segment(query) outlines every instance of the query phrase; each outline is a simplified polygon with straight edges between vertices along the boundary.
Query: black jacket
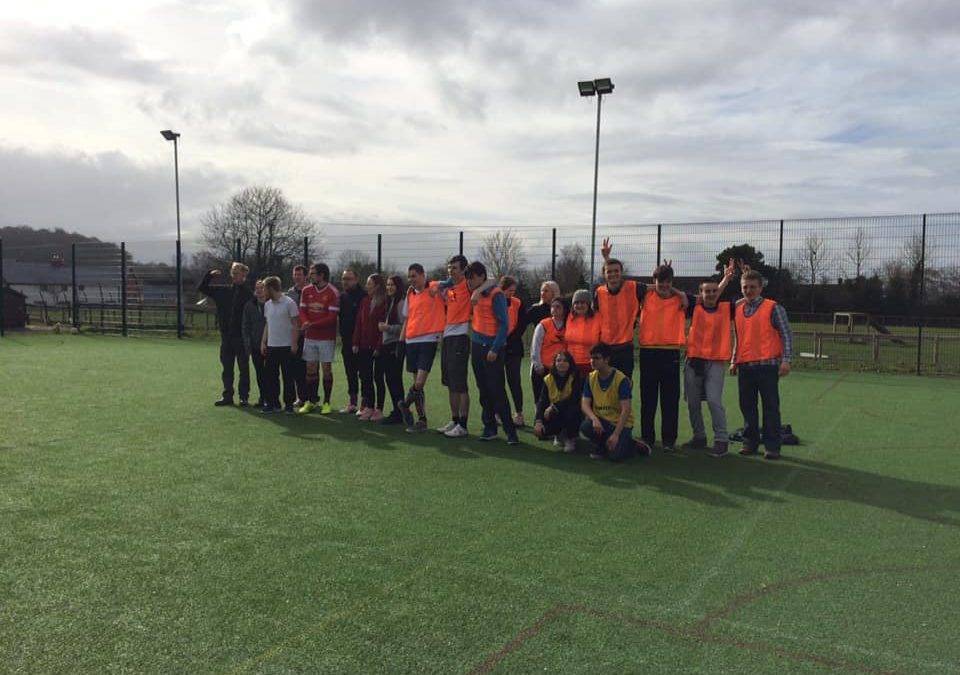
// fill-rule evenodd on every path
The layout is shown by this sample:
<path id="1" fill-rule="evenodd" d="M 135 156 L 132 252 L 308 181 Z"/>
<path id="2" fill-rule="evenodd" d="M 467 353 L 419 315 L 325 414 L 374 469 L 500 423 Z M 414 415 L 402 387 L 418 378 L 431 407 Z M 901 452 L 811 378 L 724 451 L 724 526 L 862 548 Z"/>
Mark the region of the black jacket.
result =
<path id="1" fill-rule="evenodd" d="M 358 310 L 361 302 L 366 295 L 365 291 L 358 286 L 349 291 L 341 291 L 340 297 L 339 318 L 339 334 L 344 345 L 351 345 Z"/>
<path id="2" fill-rule="evenodd" d="M 266 323 L 264 312 L 265 305 L 258 302 L 255 296 L 244 307 L 242 319 L 242 334 L 245 347 L 249 353 L 259 352 L 263 334 Z"/>
<path id="3" fill-rule="evenodd" d="M 242 338 L 242 319 L 244 307 L 248 301 L 255 297 L 249 286 L 232 284 L 228 286 L 211 286 L 211 273 L 207 271 L 197 290 L 212 299 L 217 307 L 218 324 L 222 337 Z"/>

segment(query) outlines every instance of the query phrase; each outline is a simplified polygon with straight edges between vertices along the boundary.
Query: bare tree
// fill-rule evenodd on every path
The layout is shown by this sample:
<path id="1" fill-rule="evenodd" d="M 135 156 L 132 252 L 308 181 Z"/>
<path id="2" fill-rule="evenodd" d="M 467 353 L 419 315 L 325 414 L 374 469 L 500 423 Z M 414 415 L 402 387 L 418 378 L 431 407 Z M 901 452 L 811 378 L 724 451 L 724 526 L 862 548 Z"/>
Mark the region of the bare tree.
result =
<path id="1" fill-rule="evenodd" d="M 368 276 L 377 272 L 377 265 L 375 260 L 367 253 L 359 250 L 351 249 L 342 251 L 338 256 L 334 272 L 335 276 L 334 281 L 339 283 L 339 279 L 343 272 L 348 269 L 352 270 L 357 276 L 362 287 Z"/>
<path id="2" fill-rule="evenodd" d="M 822 282 L 827 270 L 835 261 L 834 256 L 823 237 L 816 233 L 810 232 L 804 238 L 802 247 L 799 252 L 796 267 L 800 280 L 805 281 L 812 285 Z"/>
<path id="3" fill-rule="evenodd" d="M 498 278 L 504 275 L 522 276 L 527 263 L 527 259 L 523 249 L 523 241 L 517 233 L 509 230 L 499 230 L 483 238 L 478 257 L 485 265 L 491 278 Z"/>
<path id="4" fill-rule="evenodd" d="M 235 259 L 238 249 L 241 259 L 250 266 L 255 276 L 268 271 L 280 273 L 304 258 L 304 237 L 308 239 L 308 259 L 323 258 L 322 236 L 317 226 L 301 207 L 290 202 L 278 188 L 263 186 L 246 187 L 224 203 L 214 207 L 201 218 L 203 240 L 213 258 L 226 261 Z"/>
<path id="5" fill-rule="evenodd" d="M 586 287 L 589 270 L 586 258 L 586 251 L 581 243 L 567 245 L 562 247 L 556 262 L 556 269 L 555 280 L 563 293 L 571 293 L 578 288 Z"/>
<path id="6" fill-rule="evenodd" d="M 871 237 L 865 228 L 860 225 L 851 236 L 849 240 L 849 246 L 847 250 L 844 254 L 844 258 L 854 266 L 855 274 L 855 279 L 862 277 L 864 273 L 864 268 L 867 262 L 873 255 L 874 249 Z"/>

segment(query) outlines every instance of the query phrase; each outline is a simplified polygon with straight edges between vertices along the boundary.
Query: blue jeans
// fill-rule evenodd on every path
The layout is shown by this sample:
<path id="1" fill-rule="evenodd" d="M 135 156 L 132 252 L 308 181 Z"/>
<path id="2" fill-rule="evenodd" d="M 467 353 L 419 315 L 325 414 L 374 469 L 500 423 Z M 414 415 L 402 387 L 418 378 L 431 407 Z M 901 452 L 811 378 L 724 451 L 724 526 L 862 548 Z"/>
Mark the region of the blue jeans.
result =
<path id="1" fill-rule="evenodd" d="M 625 428 L 621 431 L 618 444 L 613 451 L 608 449 L 606 443 L 615 429 L 615 425 L 604 419 L 600 419 L 603 430 L 599 437 L 595 434 L 591 418 L 585 418 L 580 426 L 580 433 L 593 443 L 594 453 L 604 455 L 612 461 L 620 461 L 636 455 L 636 447 L 632 437 L 632 428 Z"/>

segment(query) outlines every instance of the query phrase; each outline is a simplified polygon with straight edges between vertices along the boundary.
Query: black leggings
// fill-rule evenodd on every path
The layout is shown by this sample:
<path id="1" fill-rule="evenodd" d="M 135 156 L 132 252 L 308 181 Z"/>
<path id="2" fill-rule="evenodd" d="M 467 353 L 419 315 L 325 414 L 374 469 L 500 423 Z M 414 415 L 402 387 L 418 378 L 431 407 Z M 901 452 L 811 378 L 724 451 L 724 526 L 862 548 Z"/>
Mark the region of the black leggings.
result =
<path id="1" fill-rule="evenodd" d="M 348 338 L 342 338 L 344 342 L 342 349 L 342 353 L 350 403 L 356 404 L 359 391 L 359 357 L 352 350 L 352 337 Z"/>
<path id="2" fill-rule="evenodd" d="M 374 379 L 383 378 L 395 410 L 399 410 L 398 403 L 403 400 L 405 395 L 402 376 L 404 359 L 402 347 L 397 342 L 381 346 L 379 356 L 375 359 L 374 368 Z"/>
<path id="3" fill-rule="evenodd" d="M 504 363 L 506 383 L 509 388 L 514 404 L 514 408 L 518 414 L 523 412 L 523 394 L 521 377 L 522 353 L 518 354 L 509 354 L 505 354 Z"/>
<path id="4" fill-rule="evenodd" d="M 382 410 L 385 399 L 385 387 L 383 369 L 376 366 L 380 358 L 375 359 L 372 350 L 366 349 L 359 349 L 358 355 L 362 407 L 374 408 Z"/>
<path id="5" fill-rule="evenodd" d="M 542 391 L 544 386 L 544 377 L 548 371 L 544 371 L 544 375 L 541 375 L 531 368 L 531 381 L 533 396 L 535 402 L 540 400 Z"/>

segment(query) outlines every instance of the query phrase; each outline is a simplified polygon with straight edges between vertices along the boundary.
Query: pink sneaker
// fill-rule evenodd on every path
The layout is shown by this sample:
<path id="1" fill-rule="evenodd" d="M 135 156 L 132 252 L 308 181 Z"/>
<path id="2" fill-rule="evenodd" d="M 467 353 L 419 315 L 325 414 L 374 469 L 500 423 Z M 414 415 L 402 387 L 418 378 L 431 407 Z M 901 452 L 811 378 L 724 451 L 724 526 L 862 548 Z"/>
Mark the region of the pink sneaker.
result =
<path id="1" fill-rule="evenodd" d="M 384 418 L 382 410 L 378 409 L 373 409 L 372 413 L 368 419 L 369 421 L 374 422 L 378 422 Z"/>
<path id="2" fill-rule="evenodd" d="M 362 416 L 367 409 L 366 407 L 360 406 L 354 413 L 358 418 Z"/>
<path id="3" fill-rule="evenodd" d="M 349 414 L 357 412 L 357 406 L 353 404 L 348 404 L 338 411 L 342 414 Z"/>
<path id="4" fill-rule="evenodd" d="M 359 420 L 366 421 L 370 421 L 374 413 L 374 409 L 370 408 L 364 408 L 357 416 Z"/>

